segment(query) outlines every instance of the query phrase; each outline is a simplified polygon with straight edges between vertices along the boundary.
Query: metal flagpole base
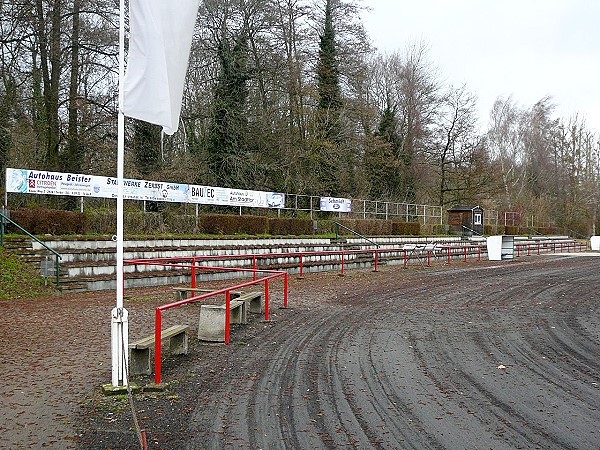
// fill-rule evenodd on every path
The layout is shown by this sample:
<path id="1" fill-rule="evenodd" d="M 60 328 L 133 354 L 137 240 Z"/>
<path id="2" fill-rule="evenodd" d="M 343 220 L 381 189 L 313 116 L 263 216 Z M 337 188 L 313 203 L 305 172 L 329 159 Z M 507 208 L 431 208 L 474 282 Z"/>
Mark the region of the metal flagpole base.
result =
<path id="1" fill-rule="evenodd" d="M 121 386 L 127 386 L 128 344 L 128 311 L 124 308 L 118 308 L 114 307 L 111 312 L 111 344 L 112 366 L 112 384 L 114 387 Z"/>

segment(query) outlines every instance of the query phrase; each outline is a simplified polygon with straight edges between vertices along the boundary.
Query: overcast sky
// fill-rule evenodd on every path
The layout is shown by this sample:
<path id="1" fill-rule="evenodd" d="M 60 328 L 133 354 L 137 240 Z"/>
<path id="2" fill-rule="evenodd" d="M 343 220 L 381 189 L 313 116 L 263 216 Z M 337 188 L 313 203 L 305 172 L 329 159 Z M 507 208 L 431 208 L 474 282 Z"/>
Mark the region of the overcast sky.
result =
<path id="1" fill-rule="evenodd" d="M 458 86 L 464 84 L 479 97 L 479 108 L 483 126 L 487 125 L 490 110 L 496 98 L 512 96 L 513 100 L 522 107 L 530 107 L 546 95 L 551 95 L 557 107 L 555 117 L 569 118 L 576 113 L 585 118 L 589 129 L 600 133 L 600 0 L 363 0 L 372 10 L 363 14 L 364 22 L 375 46 L 382 52 L 405 51 L 411 42 L 424 41 L 429 47 L 429 61 L 437 67 L 442 78 L 450 84 Z"/>

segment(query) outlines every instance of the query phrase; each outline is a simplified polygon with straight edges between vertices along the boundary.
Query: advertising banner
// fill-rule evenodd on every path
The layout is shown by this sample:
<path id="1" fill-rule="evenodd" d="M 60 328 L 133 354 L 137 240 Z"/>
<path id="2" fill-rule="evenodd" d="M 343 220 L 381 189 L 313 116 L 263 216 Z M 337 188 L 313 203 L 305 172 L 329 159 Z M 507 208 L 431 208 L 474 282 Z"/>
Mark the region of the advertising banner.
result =
<path id="1" fill-rule="evenodd" d="M 351 199 L 344 198 L 322 197 L 320 199 L 320 211 L 343 212 L 351 212 Z"/>
<path id="2" fill-rule="evenodd" d="M 143 180 L 123 179 L 123 198 L 130 200 L 164 201 L 168 202 L 191 203 L 214 205 L 256 207 L 269 208 L 285 208 L 285 195 L 280 193 L 235 189 Z M 84 197 L 117 198 L 117 179 L 113 177 L 62 173 L 54 172 L 6 168 L 7 192 L 18 193 L 60 195 Z"/>

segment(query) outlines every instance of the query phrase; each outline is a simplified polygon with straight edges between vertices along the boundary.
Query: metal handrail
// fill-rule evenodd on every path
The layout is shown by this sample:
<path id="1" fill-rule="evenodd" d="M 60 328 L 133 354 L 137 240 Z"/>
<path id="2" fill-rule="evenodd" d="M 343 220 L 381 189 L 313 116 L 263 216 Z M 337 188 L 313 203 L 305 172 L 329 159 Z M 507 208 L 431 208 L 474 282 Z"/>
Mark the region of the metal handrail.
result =
<path id="1" fill-rule="evenodd" d="M 534 232 L 532 233 L 540 236 L 547 236 L 543 233 L 542 233 L 538 230 L 534 228 L 528 227 L 528 230 Z"/>
<path id="2" fill-rule="evenodd" d="M 461 225 L 463 229 L 465 229 L 476 235 L 481 236 L 482 236 L 483 238 L 484 234 L 478 232 L 464 225 Z"/>
<path id="3" fill-rule="evenodd" d="M 0 230 L 0 245 L 4 248 L 4 226 L 5 220 L 9 222 L 15 226 L 29 237 L 37 242 L 49 251 L 55 255 L 56 286 L 58 287 L 60 283 L 59 278 L 59 259 L 62 259 L 62 255 L 50 247 L 45 243 L 32 234 L 8 217 L 4 213 L 0 212 Z"/>
<path id="4" fill-rule="evenodd" d="M 582 239 L 589 239 L 589 236 L 586 236 L 571 229 L 568 229 L 568 232 L 573 235 L 573 237 L 577 239 L 577 238 Z"/>
<path id="5" fill-rule="evenodd" d="M 341 227 L 362 238 L 374 245 L 379 249 L 380 245 L 363 235 L 345 226 L 344 225 L 334 221 L 334 222 L 336 226 L 336 239 L 339 239 L 339 227 Z"/>

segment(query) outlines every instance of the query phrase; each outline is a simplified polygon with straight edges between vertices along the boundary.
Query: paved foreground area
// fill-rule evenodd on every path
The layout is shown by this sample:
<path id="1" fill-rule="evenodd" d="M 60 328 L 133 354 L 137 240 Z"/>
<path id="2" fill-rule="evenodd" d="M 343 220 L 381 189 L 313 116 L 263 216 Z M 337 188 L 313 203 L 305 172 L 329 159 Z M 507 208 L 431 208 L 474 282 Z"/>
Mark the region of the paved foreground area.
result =
<path id="1" fill-rule="evenodd" d="M 510 262 L 435 263 L 433 268 L 404 270 L 386 266 L 381 272 L 357 271 L 340 278 L 337 274 L 310 274 L 303 280 L 291 279 L 290 309 L 274 309 L 269 323 L 256 318 L 251 325 L 234 329 L 230 346 L 201 344 L 192 338 L 190 355 L 164 362 L 163 377 L 170 387 L 165 393 L 136 395 L 135 404 L 141 424 L 148 436 L 149 448 L 232 449 L 398 448 L 497 449 L 532 448 L 555 449 L 597 449 L 600 442 L 600 258 L 588 256 L 548 256 L 522 257 Z M 69 297 L 11 302 L 1 323 L 2 372 L 8 375 L 0 407 L 0 432 L 9 438 L 4 448 L 139 448 L 126 402 L 122 399 L 107 399 L 98 394 L 99 384 L 109 381 L 109 313 L 113 302 L 109 293 Z M 135 291 L 126 302 L 132 318 L 132 337 L 151 332 L 154 305 L 172 299 L 169 291 Z M 197 323 L 198 306 L 170 310 L 166 323 Z M 280 305 L 277 285 L 273 289 L 274 308 Z"/>

